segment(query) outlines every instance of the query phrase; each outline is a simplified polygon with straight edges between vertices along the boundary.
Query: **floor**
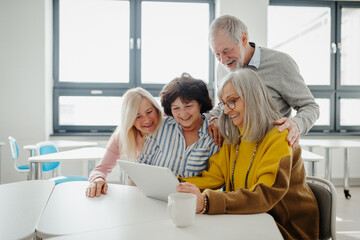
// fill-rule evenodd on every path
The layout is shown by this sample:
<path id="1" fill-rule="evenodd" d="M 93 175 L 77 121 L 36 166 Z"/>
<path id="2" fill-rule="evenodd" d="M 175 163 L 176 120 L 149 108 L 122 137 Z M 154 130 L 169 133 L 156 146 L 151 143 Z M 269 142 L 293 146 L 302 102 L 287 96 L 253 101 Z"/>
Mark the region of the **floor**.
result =
<path id="1" fill-rule="evenodd" d="M 360 187 L 350 187 L 350 193 L 352 197 L 348 200 L 344 198 L 343 188 L 340 187 L 336 187 L 337 191 L 337 220 L 336 224 L 337 240 L 351 240 L 360 239 Z"/>

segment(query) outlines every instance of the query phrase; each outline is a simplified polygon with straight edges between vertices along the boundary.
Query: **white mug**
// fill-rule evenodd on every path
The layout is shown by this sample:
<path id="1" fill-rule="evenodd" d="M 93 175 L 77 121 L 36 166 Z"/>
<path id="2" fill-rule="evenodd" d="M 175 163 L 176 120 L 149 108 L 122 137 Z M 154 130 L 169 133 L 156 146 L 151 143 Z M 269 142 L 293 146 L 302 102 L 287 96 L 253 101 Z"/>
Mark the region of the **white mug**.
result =
<path id="1" fill-rule="evenodd" d="M 196 209 L 197 199 L 195 194 L 187 193 L 173 193 L 168 196 L 168 203 L 167 207 L 168 213 L 170 216 L 172 220 L 177 227 L 183 227 L 190 226 L 193 222 L 195 218 L 196 213 Z"/>

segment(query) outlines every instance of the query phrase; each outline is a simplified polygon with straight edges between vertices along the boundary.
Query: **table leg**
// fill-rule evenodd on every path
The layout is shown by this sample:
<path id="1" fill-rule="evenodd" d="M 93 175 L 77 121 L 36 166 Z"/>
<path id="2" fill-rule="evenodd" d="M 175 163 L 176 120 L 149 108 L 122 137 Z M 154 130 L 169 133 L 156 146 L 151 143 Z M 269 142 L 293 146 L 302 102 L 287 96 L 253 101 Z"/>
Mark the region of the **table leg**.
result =
<path id="1" fill-rule="evenodd" d="M 314 173 L 314 168 L 315 164 L 312 160 L 312 162 L 308 162 L 308 174 L 311 176 L 315 176 Z"/>
<path id="2" fill-rule="evenodd" d="M 95 165 L 95 160 L 89 160 L 88 163 L 88 176 L 89 176 Z"/>
<path id="3" fill-rule="evenodd" d="M 33 167 L 33 163 L 29 162 L 29 180 L 33 180 L 33 172 L 34 168 Z"/>
<path id="4" fill-rule="evenodd" d="M 346 200 L 351 198 L 349 187 L 349 148 L 345 148 L 344 151 L 344 192 Z"/>
<path id="5" fill-rule="evenodd" d="M 34 165 L 33 165 L 34 163 L 29 162 L 29 180 L 37 179 L 35 175 L 35 179 L 34 177 L 35 173 L 34 175 Z M 30 149 L 30 157 L 36 156 L 35 155 L 35 149 Z M 37 171 L 36 168 L 35 170 Z"/>
<path id="6" fill-rule="evenodd" d="M 41 161 L 39 164 L 38 174 L 40 181 L 42 178 L 42 174 L 43 164 Z"/>
<path id="7" fill-rule="evenodd" d="M 331 181 L 331 169 L 332 165 L 331 163 L 330 148 L 325 148 L 325 179 Z"/>
<path id="8" fill-rule="evenodd" d="M 42 163 L 40 162 L 34 162 L 35 166 L 34 165 L 35 171 L 34 169 L 35 174 L 35 178 L 34 176 L 35 180 L 43 179 L 42 178 Z"/>
<path id="9" fill-rule="evenodd" d="M 311 162 L 312 173 L 311 171 L 313 177 L 314 176 L 316 175 L 315 168 L 315 162 L 313 162 L 315 161 Z"/>
<path id="10" fill-rule="evenodd" d="M 121 184 L 125 185 L 126 183 L 127 174 L 126 174 L 124 170 L 120 167 L 120 184 Z"/>
<path id="11" fill-rule="evenodd" d="M 308 163 L 308 173 L 312 175 L 310 176 L 315 176 L 316 173 L 315 166 L 316 168 L 315 163 L 313 160 L 311 163 Z M 313 146 L 312 148 L 311 146 L 307 148 L 309 150 L 307 151 L 313 152 Z"/>
<path id="12" fill-rule="evenodd" d="M 34 179 L 37 180 L 39 179 L 39 173 L 38 168 L 39 170 L 39 163 L 35 162 L 34 165 L 35 165 L 34 168 L 34 176 L 35 174 Z"/>

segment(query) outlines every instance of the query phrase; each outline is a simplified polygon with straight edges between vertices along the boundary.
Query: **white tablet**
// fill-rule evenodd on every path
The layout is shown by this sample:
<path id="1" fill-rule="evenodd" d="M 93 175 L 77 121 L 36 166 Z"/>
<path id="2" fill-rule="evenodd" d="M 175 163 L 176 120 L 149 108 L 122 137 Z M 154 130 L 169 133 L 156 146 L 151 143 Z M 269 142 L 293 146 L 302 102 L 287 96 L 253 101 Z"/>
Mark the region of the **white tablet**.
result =
<path id="1" fill-rule="evenodd" d="M 123 160 L 118 160 L 120 166 L 128 175 L 137 186 L 146 196 L 168 202 L 168 194 L 176 192 L 176 188 L 179 184 L 178 180 L 169 168 L 162 167 L 144 164 L 136 163 Z"/>

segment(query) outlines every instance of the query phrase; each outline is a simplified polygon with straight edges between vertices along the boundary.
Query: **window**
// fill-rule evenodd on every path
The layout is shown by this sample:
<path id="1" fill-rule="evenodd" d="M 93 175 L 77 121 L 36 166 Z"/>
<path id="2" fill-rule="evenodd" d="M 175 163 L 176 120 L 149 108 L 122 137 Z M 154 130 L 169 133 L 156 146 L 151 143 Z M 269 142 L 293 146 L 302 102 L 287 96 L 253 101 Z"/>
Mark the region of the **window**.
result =
<path id="1" fill-rule="evenodd" d="M 295 1 L 271 0 L 268 13 L 268 43 L 270 48 L 285 52 L 292 56 L 298 65 L 301 73 L 320 107 L 320 116 L 310 132 L 317 133 L 322 132 L 356 134 L 360 133 L 360 112 L 355 110 L 360 102 L 360 68 L 360 49 L 358 42 L 360 42 L 360 2 Z"/>
<path id="2" fill-rule="evenodd" d="M 54 84 L 53 105 L 54 133 L 73 132 L 112 132 L 120 120 L 120 108 L 122 100 L 122 96 L 127 89 L 138 86 L 145 88 L 156 98 L 164 85 L 174 78 L 180 76 L 182 72 L 188 72 L 194 77 L 201 79 L 208 83 L 210 93 L 214 96 L 213 84 L 214 80 L 214 60 L 207 41 L 208 28 L 214 17 L 214 0 L 208 0 L 155 0 L 151 1 L 145 0 L 54 0 Z"/>

